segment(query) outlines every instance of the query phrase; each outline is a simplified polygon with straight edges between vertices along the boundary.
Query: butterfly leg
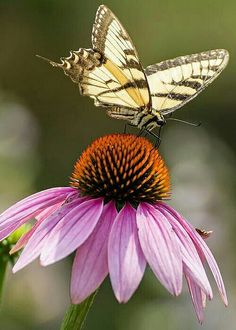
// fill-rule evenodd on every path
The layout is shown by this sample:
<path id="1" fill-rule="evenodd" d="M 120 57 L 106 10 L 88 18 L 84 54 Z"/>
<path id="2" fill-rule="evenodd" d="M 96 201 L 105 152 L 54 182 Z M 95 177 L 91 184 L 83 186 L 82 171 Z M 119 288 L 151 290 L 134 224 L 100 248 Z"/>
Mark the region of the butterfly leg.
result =
<path id="1" fill-rule="evenodd" d="M 148 135 L 149 134 L 157 139 L 159 139 L 159 138 L 156 134 L 151 131 L 145 129 L 145 131 Z"/>
<path id="2" fill-rule="evenodd" d="M 146 134 L 143 136 L 146 136 L 148 132 L 147 130 L 143 128 L 144 129 L 140 129 L 137 135 L 138 137 L 142 135 L 144 133 Z M 129 123 L 125 123 L 124 130 L 124 134 L 128 133 L 127 132 L 127 128 L 128 126 L 132 127 L 136 127 L 135 126 Z"/>
<path id="3" fill-rule="evenodd" d="M 139 133 L 137 135 L 138 137 L 142 135 L 144 133 L 146 134 L 144 136 L 148 135 L 147 134 L 147 130 L 145 129 L 140 129 Z"/>
<path id="4" fill-rule="evenodd" d="M 156 148 L 160 148 L 159 147 L 161 143 L 161 132 L 162 126 L 160 126 L 158 132 L 158 136 L 157 134 L 158 138 L 157 140 L 156 138 L 155 146 Z"/>
<path id="5" fill-rule="evenodd" d="M 153 133 L 153 132 L 146 129 L 145 128 L 145 133 L 148 134 L 149 134 L 155 138 L 156 139 L 155 142 L 155 146 L 157 149 L 160 145 L 161 141 L 160 135 L 161 131 L 161 127 L 160 126 L 158 133 L 158 134 Z"/>

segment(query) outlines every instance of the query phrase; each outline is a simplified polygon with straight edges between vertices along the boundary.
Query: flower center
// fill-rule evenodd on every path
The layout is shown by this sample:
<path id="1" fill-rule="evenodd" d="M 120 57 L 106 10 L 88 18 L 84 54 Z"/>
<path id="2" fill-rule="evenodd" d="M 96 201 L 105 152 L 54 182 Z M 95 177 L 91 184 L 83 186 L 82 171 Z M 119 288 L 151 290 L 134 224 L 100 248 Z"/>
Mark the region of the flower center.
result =
<path id="1" fill-rule="evenodd" d="M 145 138 L 127 134 L 116 134 L 105 136 L 97 139 L 83 152 L 81 156 L 75 164 L 71 179 L 71 186 L 79 189 L 82 195 L 88 195 L 94 197 L 103 197 L 107 200 L 114 200 L 121 203 L 128 201 L 134 205 L 142 201 L 153 202 L 170 197 L 170 183 L 168 170 L 157 149 Z"/>

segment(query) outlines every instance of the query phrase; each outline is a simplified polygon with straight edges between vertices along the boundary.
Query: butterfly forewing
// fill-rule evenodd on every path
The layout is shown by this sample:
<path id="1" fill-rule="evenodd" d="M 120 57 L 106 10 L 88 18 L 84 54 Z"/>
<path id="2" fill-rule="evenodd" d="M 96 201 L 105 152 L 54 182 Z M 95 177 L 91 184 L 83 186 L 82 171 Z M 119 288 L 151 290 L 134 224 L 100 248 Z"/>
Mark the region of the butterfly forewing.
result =
<path id="1" fill-rule="evenodd" d="M 95 99 L 96 105 L 109 106 L 113 106 L 113 105 L 130 107 L 137 108 L 137 105 L 131 96 L 126 92 L 124 88 L 121 88 L 120 82 L 103 66 L 98 66 L 100 67 L 95 68 L 91 71 L 84 72 L 80 85 L 81 85 L 82 93 L 83 95 L 87 95 Z"/>
<path id="2" fill-rule="evenodd" d="M 147 67 L 145 71 L 149 85 L 152 101 L 152 108 L 159 111 L 164 115 L 172 112 L 181 107 L 195 97 L 217 77 L 225 67 L 228 61 L 228 52 L 222 49 L 218 49 L 191 55 L 181 56 L 174 59 L 161 62 Z"/>
<path id="3" fill-rule="evenodd" d="M 96 16 L 92 34 L 92 41 L 93 49 L 103 55 L 101 65 L 90 71 L 86 71 L 82 77 L 80 83 L 84 94 L 93 97 L 96 101 L 96 105 L 114 106 L 125 106 L 139 112 L 150 105 L 150 95 L 148 87 L 147 80 L 142 67 L 139 61 L 137 53 L 129 36 L 119 21 L 111 11 L 106 6 L 102 5 L 98 9 Z"/>

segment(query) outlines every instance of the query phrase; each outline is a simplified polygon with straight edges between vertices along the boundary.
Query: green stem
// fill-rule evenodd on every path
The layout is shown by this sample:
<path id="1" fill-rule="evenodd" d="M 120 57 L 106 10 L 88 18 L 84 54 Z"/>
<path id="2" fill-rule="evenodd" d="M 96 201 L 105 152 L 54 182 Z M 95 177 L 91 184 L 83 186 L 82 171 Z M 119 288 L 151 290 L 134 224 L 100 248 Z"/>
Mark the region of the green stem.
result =
<path id="1" fill-rule="evenodd" d="M 95 292 L 80 304 L 79 305 L 75 305 L 71 304 L 65 315 L 60 329 L 63 330 L 78 330 L 82 329 L 88 313 L 94 301 L 94 299 L 97 293 L 97 291 L 95 291 Z"/>
<path id="2" fill-rule="evenodd" d="M 5 277 L 8 263 L 9 262 L 3 259 L 5 258 L 0 258 L 0 304 L 2 300 L 2 296 L 4 287 Z"/>

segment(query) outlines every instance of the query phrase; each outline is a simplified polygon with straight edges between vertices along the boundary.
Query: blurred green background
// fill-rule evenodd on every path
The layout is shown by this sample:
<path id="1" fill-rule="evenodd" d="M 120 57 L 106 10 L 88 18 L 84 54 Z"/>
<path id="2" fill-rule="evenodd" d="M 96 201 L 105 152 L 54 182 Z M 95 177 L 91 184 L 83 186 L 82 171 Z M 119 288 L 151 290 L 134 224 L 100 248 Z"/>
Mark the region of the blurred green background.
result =
<path id="1" fill-rule="evenodd" d="M 215 255 L 224 277 L 229 297 L 229 307 L 225 309 L 214 286 L 215 298 L 207 306 L 203 329 L 235 329 L 236 319 L 236 270 L 235 255 L 236 243 L 235 236 L 236 224 L 235 219 L 236 207 L 235 202 L 236 182 L 235 178 L 236 158 L 235 128 L 236 114 L 235 84 L 236 29 L 235 22 L 236 0 L 221 1 L 217 0 L 180 1 L 156 0 L 143 1 L 137 0 L 122 1 L 105 1 L 120 19 L 132 38 L 144 66 L 170 58 L 216 48 L 225 48 L 231 53 L 228 67 L 212 85 L 193 101 L 177 112 L 176 117 L 192 121 L 200 121 L 204 124 L 199 129 L 170 121 L 164 129 L 161 151 L 171 170 L 173 195 L 170 204 L 176 208 L 196 226 L 215 231 L 208 242 Z M 28 194 L 50 187 L 67 185 L 74 161 L 85 147 L 95 138 L 105 134 L 124 131 L 124 122 L 109 119 L 103 109 L 95 108 L 91 99 L 80 96 L 78 87 L 62 74 L 34 56 L 38 54 L 57 60 L 62 56 L 69 56 L 69 50 L 76 50 L 81 47 L 91 48 L 91 31 L 96 9 L 101 3 L 97 1 L 36 0 L 6 1 L 0 0 L 0 206 L 1 210 Z M 195 317 L 186 286 L 180 298 L 172 298 L 162 287 L 148 269 L 141 286 L 127 305 L 119 305 L 115 300 L 108 279 L 102 286 L 84 329 L 91 330 L 151 330 L 162 329 L 169 330 L 196 329 L 200 328 Z M 15 275 L 9 271 L 0 318 L 0 328 L 5 330 L 26 329 L 58 329 L 65 310 L 69 303 L 69 286 L 71 259 L 46 268 L 39 267 L 38 261 Z"/>

